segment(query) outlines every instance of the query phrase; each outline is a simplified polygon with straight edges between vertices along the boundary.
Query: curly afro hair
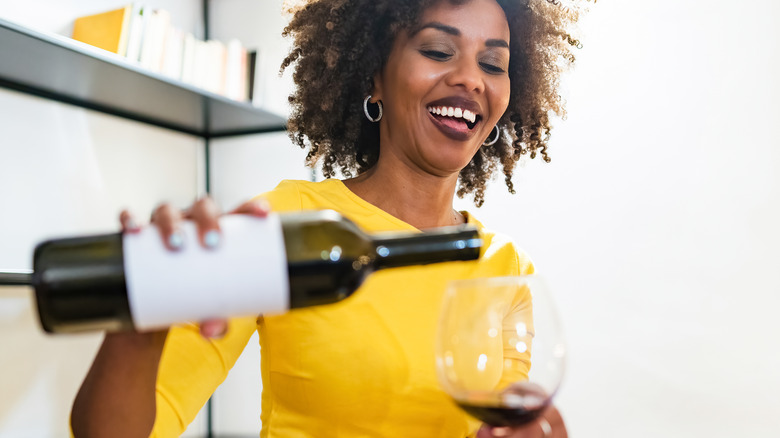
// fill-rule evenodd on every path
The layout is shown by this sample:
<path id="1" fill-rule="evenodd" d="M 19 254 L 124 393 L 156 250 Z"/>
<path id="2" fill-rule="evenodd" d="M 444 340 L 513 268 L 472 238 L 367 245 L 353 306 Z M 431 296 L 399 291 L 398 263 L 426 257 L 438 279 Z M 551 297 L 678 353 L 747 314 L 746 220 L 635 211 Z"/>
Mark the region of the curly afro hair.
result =
<path id="1" fill-rule="evenodd" d="M 346 178 L 361 173 L 375 165 L 379 155 L 379 126 L 363 117 L 362 102 L 371 91 L 375 74 L 382 70 L 398 33 L 416 26 L 423 11 L 440 1 L 462 4 L 470 0 L 315 0 L 290 10 L 294 15 L 283 35 L 293 37 L 293 47 L 281 65 L 281 71 L 294 64 L 293 80 L 298 85 L 289 99 L 292 108 L 287 130 L 294 143 L 309 150 L 306 161 L 312 167 L 321 160 L 324 177 L 334 177 L 337 169 Z M 508 108 L 499 121 L 499 140 L 491 146 L 482 146 L 459 176 L 458 196 L 473 195 L 475 206 L 483 205 L 486 185 L 500 164 L 509 192 L 515 193 L 512 181 L 514 166 L 522 155 L 541 156 L 544 161 L 550 162 L 547 150 L 551 127 L 550 115 L 565 116 L 562 98 L 557 92 L 561 73 L 574 62 L 573 49 L 581 46 L 567 29 L 578 20 L 579 12 L 574 0 L 568 0 L 569 7 L 563 4 L 564 0 L 496 0 L 504 11 L 510 28 L 510 61 L 509 72 L 511 91 Z"/>

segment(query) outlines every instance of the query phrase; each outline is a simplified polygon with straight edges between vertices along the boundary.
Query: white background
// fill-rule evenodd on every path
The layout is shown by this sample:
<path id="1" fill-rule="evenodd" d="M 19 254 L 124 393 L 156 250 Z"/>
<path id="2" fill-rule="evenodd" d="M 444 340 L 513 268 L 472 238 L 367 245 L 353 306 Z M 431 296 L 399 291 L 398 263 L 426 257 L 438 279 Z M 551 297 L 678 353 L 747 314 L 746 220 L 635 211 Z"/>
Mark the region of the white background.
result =
<path id="1" fill-rule="evenodd" d="M 552 164 L 529 162 L 517 170 L 517 195 L 508 196 L 500 181 L 494 183 L 482 210 L 459 202 L 489 226 L 512 235 L 554 287 L 567 329 L 570 356 L 567 378 L 557 400 L 573 437 L 780 437 L 780 352 L 778 251 L 780 138 L 776 127 L 780 114 L 780 29 L 780 5 L 772 0 L 725 1 L 681 0 L 601 0 L 583 20 L 578 65 L 563 83 L 569 111 L 567 121 L 556 121 L 551 146 Z M 0 89 L 0 267 L 27 268 L 32 242 L 52 233 L 114 230 L 117 211 L 126 206 L 146 215 L 162 199 L 185 205 L 203 191 L 202 140 Z M 72 397 L 91 359 L 99 337 L 47 338 L 39 335 L 25 289 L 0 291 L 0 437 L 61 437 Z M 308 178 L 310 172 L 301 166 L 303 155 L 281 133 L 222 140 L 213 144 L 213 192 L 225 209 L 269 187 L 282 178 Z M 274 72 L 284 45 L 276 36 L 283 24 L 277 1 L 221 0 L 212 2 L 215 37 L 237 36 L 265 50 L 264 69 Z M 215 420 L 218 432 L 256 435 L 259 428 L 259 354 L 255 339 L 215 399 Z M 104 0 L 0 2 L 0 17 L 65 35 L 74 17 L 120 6 L 122 2 Z M 177 26 L 198 31 L 199 2 L 171 1 L 148 2 L 171 10 Z M 282 112 L 287 80 L 268 75 L 263 103 Z"/>
<path id="2" fill-rule="evenodd" d="M 780 135 L 777 130 L 780 102 L 779 3 L 772 1 L 621 1 L 599 1 L 582 23 L 584 49 L 578 52 L 579 64 L 565 82 L 570 116 L 558 124 L 551 147 L 552 164 L 531 163 L 519 172 L 517 197 L 491 194 L 481 214 L 497 229 L 510 230 L 554 286 L 568 331 L 570 359 L 567 378 L 558 400 L 573 437 L 780 437 L 780 372 L 778 307 L 780 223 L 778 168 L 780 164 Z"/>

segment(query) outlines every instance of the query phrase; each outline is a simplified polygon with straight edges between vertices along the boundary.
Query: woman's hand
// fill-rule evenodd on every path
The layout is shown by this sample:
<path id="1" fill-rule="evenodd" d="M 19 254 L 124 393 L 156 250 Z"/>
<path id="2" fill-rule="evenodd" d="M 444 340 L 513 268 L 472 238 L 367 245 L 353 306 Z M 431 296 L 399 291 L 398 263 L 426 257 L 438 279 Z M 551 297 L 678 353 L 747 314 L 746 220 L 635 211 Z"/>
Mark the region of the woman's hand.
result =
<path id="1" fill-rule="evenodd" d="M 151 217 L 151 223 L 157 227 L 164 245 L 171 251 L 180 251 L 183 241 L 180 232 L 181 221 L 190 220 L 194 222 L 198 231 L 198 241 L 206 248 L 217 248 L 222 237 L 219 225 L 220 210 L 211 198 L 205 197 L 194 203 L 189 209 L 182 211 L 166 203 L 159 206 L 155 209 Z M 228 322 L 224 319 L 212 319 L 200 322 L 200 332 L 204 337 L 209 338 L 222 337 L 226 332 Z M 270 209 L 265 201 L 248 201 L 231 212 L 231 214 L 246 214 L 258 217 L 266 217 Z M 132 233 L 141 230 L 128 210 L 123 210 L 120 215 L 120 221 L 123 232 Z"/>
<path id="2" fill-rule="evenodd" d="M 521 426 L 515 427 L 494 427 L 484 424 L 479 430 L 477 434 L 477 438 L 492 438 L 496 437 L 507 438 L 567 438 L 568 436 L 566 428 L 562 418 L 557 409 L 551 405 L 543 411 L 538 419 Z"/>

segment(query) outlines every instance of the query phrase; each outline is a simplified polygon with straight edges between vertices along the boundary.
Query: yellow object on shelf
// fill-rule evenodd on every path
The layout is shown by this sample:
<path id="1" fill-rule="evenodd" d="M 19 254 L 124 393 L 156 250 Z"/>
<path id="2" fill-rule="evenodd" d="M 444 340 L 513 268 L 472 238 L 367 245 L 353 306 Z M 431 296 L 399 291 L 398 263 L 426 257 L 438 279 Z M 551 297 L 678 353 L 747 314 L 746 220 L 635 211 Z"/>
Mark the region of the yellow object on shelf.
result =
<path id="1" fill-rule="evenodd" d="M 72 38 L 79 41 L 116 53 L 122 56 L 126 55 L 128 37 L 133 7 L 132 5 L 128 5 L 122 8 L 97 14 L 82 17 L 75 19 Z"/>

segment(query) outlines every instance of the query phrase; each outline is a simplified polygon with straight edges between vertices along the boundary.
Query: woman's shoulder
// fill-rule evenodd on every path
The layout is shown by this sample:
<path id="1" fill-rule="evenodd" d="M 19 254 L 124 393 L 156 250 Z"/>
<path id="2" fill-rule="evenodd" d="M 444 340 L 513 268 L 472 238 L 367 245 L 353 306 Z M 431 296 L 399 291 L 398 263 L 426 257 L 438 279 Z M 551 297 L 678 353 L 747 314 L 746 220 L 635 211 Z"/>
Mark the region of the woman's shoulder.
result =
<path id="1" fill-rule="evenodd" d="M 514 275 L 529 275 L 534 273 L 534 266 L 530 257 L 515 241 L 512 237 L 504 233 L 496 231 L 490 228 L 485 226 L 471 214 L 467 212 L 461 212 L 466 215 L 468 223 L 474 225 L 479 229 L 481 237 L 483 241 L 483 249 L 480 257 L 484 262 L 503 265 L 509 264 L 513 268 L 512 270 Z"/>
<path id="2" fill-rule="evenodd" d="M 339 180 L 331 179 L 316 182 L 301 180 L 283 180 L 273 189 L 256 197 L 268 201 L 273 211 L 290 211 L 325 207 L 329 204 L 337 204 L 339 196 L 344 196 L 341 194 L 343 185 Z"/>

